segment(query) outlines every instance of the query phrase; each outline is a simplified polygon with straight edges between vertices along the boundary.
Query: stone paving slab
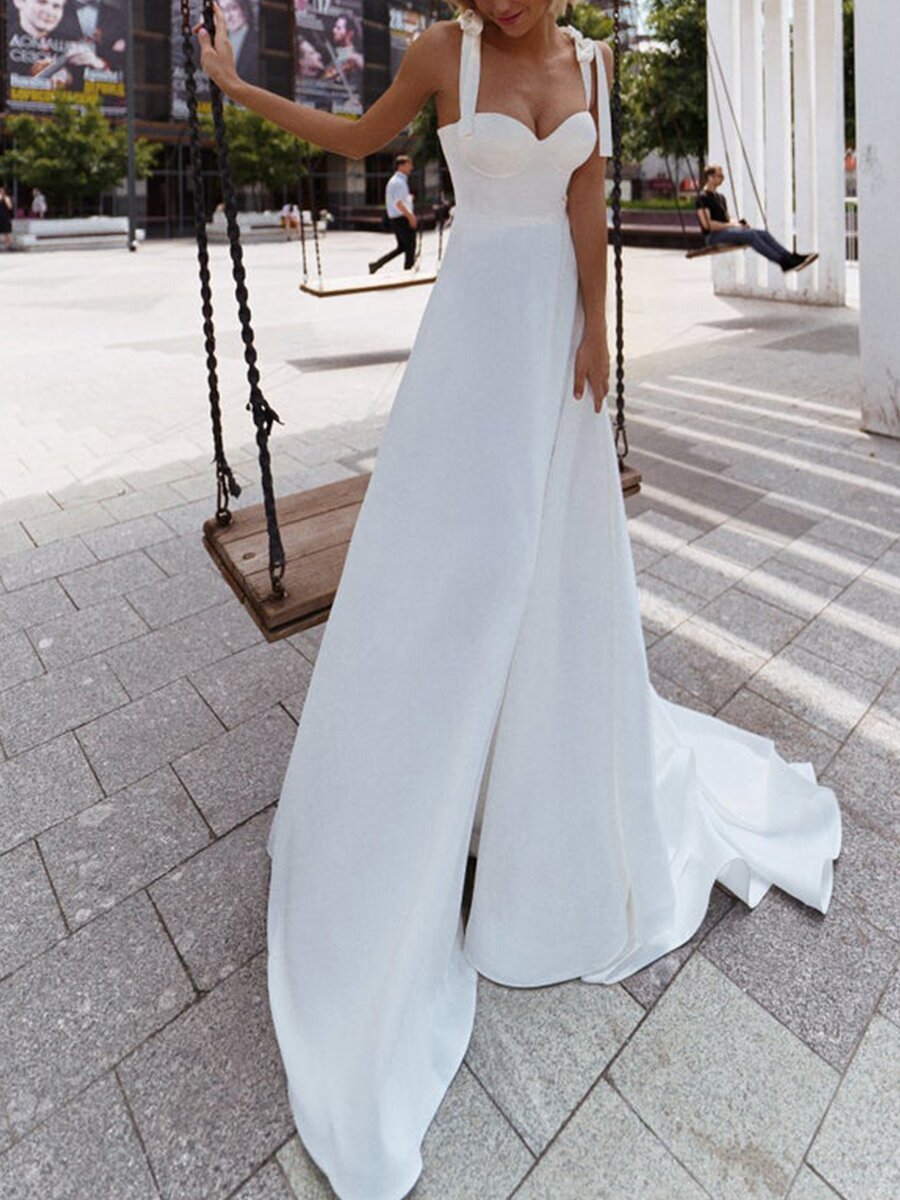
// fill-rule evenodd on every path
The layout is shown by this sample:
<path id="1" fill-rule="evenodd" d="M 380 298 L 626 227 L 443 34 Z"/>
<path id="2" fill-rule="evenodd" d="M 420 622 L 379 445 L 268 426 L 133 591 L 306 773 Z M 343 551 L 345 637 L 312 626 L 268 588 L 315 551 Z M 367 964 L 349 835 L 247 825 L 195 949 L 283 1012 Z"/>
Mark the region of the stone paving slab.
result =
<path id="1" fill-rule="evenodd" d="M 534 1154 L 542 1153 L 574 1105 L 580 1101 L 644 1016 L 643 1008 L 619 986 L 593 985 L 577 981 L 540 989 L 505 989 L 482 978 L 479 982 L 476 1021 L 465 1061 Z"/>
<path id="2" fill-rule="evenodd" d="M 144 551 L 134 551 L 86 568 L 61 576 L 59 582 L 76 606 L 82 610 L 166 578 L 164 572 Z M 39 621 L 40 617 L 33 619 Z"/>
<path id="3" fill-rule="evenodd" d="M 44 667 L 26 635 L 20 632 L 0 638 L 0 691 L 8 690 L 23 682 L 44 674 Z"/>
<path id="4" fill-rule="evenodd" d="M 834 896 L 857 911 L 873 925 L 885 932 L 896 941 L 900 941 L 900 874 L 897 870 L 897 842 L 885 834 L 861 814 L 849 811 L 846 806 L 843 815 L 843 833 L 841 854 L 835 866 Z"/>
<path id="5" fill-rule="evenodd" d="M 765 699 L 749 687 L 744 687 L 718 711 L 717 716 L 731 724 L 769 738 L 774 742 L 780 754 L 789 762 L 811 762 L 820 779 L 841 745 L 838 740 Z"/>
<path id="6" fill-rule="evenodd" d="M 149 890 L 152 900 L 198 990 L 208 991 L 265 948 L 269 868 L 266 846 L 273 811 L 261 813 L 208 846 L 156 882 Z"/>
<path id="7" fill-rule="evenodd" d="M 779 651 L 801 631 L 806 623 L 804 618 L 787 612 L 737 587 L 733 587 L 722 593 L 696 613 L 693 618 L 695 625 L 734 642 L 753 653 L 767 658 Z"/>
<path id="8" fill-rule="evenodd" d="M 67 734 L 0 766 L 0 853 L 29 838 L 91 803 L 101 795 L 101 790 L 74 736 Z"/>
<path id="9" fill-rule="evenodd" d="M 189 574 L 156 582 L 135 591 L 130 591 L 128 597 L 129 603 L 140 615 L 150 628 L 157 629 L 195 614 L 233 597 L 232 591 L 221 575 L 210 567 L 205 567 Z"/>
<path id="10" fill-rule="evenodd" d="M 29 628 L 28 633 L 44 664 L 49 670 L 67 666 L 139 637 L 147 632 L 147 625 L 125 599 L 116 597 L 86 609 Z"/>
<path id="11" fill-rule="evenodd" d="M 85 753 L 105 792 L 111 794 L 185 754 L 221 732 L 221 724 L 187 680 L 180 680 L 142 699 L 134 701 L 86 725 L 79 730 L 78 736 Z"/>
<path id="12" fill-rule="evenodd" d="M 0 558 L 0 582 L 7 591 L 11 592 L 95 563 L 96 557 L 81 538 L 74 538 L 42 547 L 24 549 Z"/>
<path id="13" fill-rule="evenodd" d="M 230 649 L 213 623 L 205 619 L 205 614 L 200 612 L 159 629 L 155 630 L 107 652 L 104 657 L 132 698 L 138 699 L 183 677 L 192 671 L 229 655 Z"/>
<path id="14" fill-rule="evenodd" d="M 877 1015 L 869 1027 L 810 1151 L 809 1162 L 846 1200 L 887 1200 L 900 1194 L 900 1139 L 896 1136 L 900 1123 L 900 1029 Z"/>
<path id="15" fill-rule="evenodd" d="M 787 1200 L 842 1200 L 832 1189 L 805 1164 L 788 1194 Z"/>
<path id="16" fill-rule="evenodd" d="M 817 616 L 796 639 L 797 645 L 830 659 L 859 674 L 884 684 L 900 666 L 900 593 L 860 580 L 850 586 Z"/>
<path id="17" fill-rule="evenodd" d="M 232 728 L 263 711 L 273 704 L 307 687 L 311 676 L 311 664 L 297 651 L 282 641 L 273 643 L 261 643 L 203 670 L 192 672 L 191 681 L 226 726 Z"/>
<path id="18" fill-rule="evenodd" d="M 297 1200 L 296 1195 L 289 1186 L 282 1171 L 274 1159 L 265 1165 L 245 1184 L 233 1195 L 233 1200 Z"/>
<path id="19" fill-rule="evenodd" d="M 76 928 L 160 876 L 207 843 L 210 832 L 171 768 L 166 767 L 148 776 L 118 794 L 98 802 L 40 836 L 39 845 L 57 896 L 71 928 Z"/>
<path id="20" fill-rule="evenodd" d="M 608 1197 L 617 1200 L 707 1200 L 708 1195 L 605 1080 L 601 1080 L 582 1104 L 516 1194 L 516 1200 L 584 1200 L 588 1197 Z"/>
<path id="21" fill-rule="evenodd" d="M 175 761 L 174 766 L 179 776 L 216 834 L 221 835 L 278 799 L 296 734 L 295 724 L 281 709 L 276 707 L 204 743 L 197 749 Z"/>
<path id="22" fill-rule="evenodd" d="M 826 781 L 858 811 L 862 812 L 887 833 L 900 839 L 900 726 L 891 721 L 883 721 L 870 713 L 859 724 L 829 765 Z"/>
<path id="23" fill-rule="evenodd" d="M 93 551 L 94 560 L 107 560 L 131 552 L 143 549 L 164 541 L 173 536 L 172 529 L 154 513 L 131 520 L 111 524 L 108 528 L 85 534 L 81 540 Z"/>
<path id="24" fill-rule="evenodd" d="M 826 917 L 779 891 L 771 891 L 753 912 L 738 904 L 704 941 L 703 953 L 820 1056 L 841 1072 L 847 1066 L 857 1043 L 875 1011 L 880 996 L 900 957 L 900 945 L 835 899 Z"/>
<path id="25" fill-rule="evenodd" d="M 687 964 L 609 1070 L 612 1083 L 654 1133 L 711 1194 L 733 1200 L 784 1197 L 838 1082 L 838 1074 L 698 953 Z"/>
<path id="26" fill-rule="evenodd" d="M 754 675 L 748 686 L 759 695 L 842 742 L 859 721 L 878 694 L 880 688 L 878 683 L 817 654 L 811 653 L 795 642 L 773 657 Z"/>
<path id="27" fill-rule="evenodd" d="M 106 1075 L 56 1113 L 0 1160 L 4 1200 L 158 1200 L 158 1193 L 114 1076 Z"/>
<path id="28" fill-rule="evenodd" d="M 729 700 L 766 662 L 765 657 L 714 632 L 692 617 L 651 647 L 647 657 L 651 668 L 678 683 L 688 691 L 716 709 Z"/>
<path id="29" fill-rule="evenodd" d="M 21 630 L 30 625 L 65 615 L 75 611 L 73 603 L 56 579 L 52 579 L 24 587 L 8 594 L 0 594 L 0 636 Z"/>
<path id="30" fill-rule="evenodd" d="M 120 903 L 114 910 L 58 944 L 0 984 L 0 1059 L 7 1067 L 0 1077 L 0 1106 L 15 1134 L 25 1133 L 168 1021 L 193 998 L 193 989 L 145 894 Z"/>
<path id="31" fill-rule="evenodd" d="M 265 955 L 260 955 L 131 1054 L 117 1070 L 164 1200 L 217 1200 L 228 1195 L 272 1155 L 293 1131 L 282 1067 L 269 1015 Z"/>
<path id="32" fill-rule="evenodd" d="M 170 576 L 188 574 L 209 565 L 210 559 L 208 552 L 204 548 L 199 530 L 193 530 L 187 534 L 147 547 L 146 553 L 151 560 Z"/>
<path id="33" fill-rule="evenodd" d="M 94 659 L 78 663 L 25 683 L 12 691 L 0 693 L 0 741 L 8 754 L 17 754 L 81 726 L 127 702 L 127 694 L 104 662 Z"/>
<path id="34" fill-rule="evenodd" d="M 898 968 L 890 984 L 885 990 L 880 1002 L 880 1011 L 900 1028 L 900 968 Z"/>
<path id="35" fill-rule="evenodd" d="M 111 525 L 115 518 L 98 503 L 86 503 L 77 507 L 61 509 L 55 513 L 27 519 L 23 523 L 28 534 L 37 545 L 45 545 L 92 531 Z"/>
<path id="36" fill-rule="evenodd" d="M 67 931 L 35 844 L 28 841 L 0 857 L 0 980 L 63 937 Z"/>
<path id="37" fill-rule="evenodd" d="M 785 557 L 775 556 L 742 577 L 735 586 L 738 590 L 757 596 L 786 611 L 810 620 L 824 609 L 842 590 L 842 585 L 822 578 L 799 567 Z"/>

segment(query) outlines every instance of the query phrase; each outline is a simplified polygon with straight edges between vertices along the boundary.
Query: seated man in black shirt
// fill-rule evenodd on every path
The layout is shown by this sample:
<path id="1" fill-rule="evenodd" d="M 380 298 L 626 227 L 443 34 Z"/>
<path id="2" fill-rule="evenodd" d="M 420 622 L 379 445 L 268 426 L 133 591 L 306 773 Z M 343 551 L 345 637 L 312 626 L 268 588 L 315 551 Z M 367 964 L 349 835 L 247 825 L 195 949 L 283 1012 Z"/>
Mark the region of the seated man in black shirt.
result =
<path id="1" fill-rule="evenodd" d="M 781 245 L 768 231 L 750 228 L 745 221 L 735 221 L 730 218 L 726 198 L 717 191 L 724 180 L 724 173 L 719 165 L 708 165 L 704 171 L 704 186 L 697 196 L 696 204 L 698 219 L 705 236 L 705 245 L 712 246 L 724 244 L 748 246 L 771 261 L 776 262 L 784 272 L 803 270 L 817 259 L 818 253 L 795 254 Z"/>

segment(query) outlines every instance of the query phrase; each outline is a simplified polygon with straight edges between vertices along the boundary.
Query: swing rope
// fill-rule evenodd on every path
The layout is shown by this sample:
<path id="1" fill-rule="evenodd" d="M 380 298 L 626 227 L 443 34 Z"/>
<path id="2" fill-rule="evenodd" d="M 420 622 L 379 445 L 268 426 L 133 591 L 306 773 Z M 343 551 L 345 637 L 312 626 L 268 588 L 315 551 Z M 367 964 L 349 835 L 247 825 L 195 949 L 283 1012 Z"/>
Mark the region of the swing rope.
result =
<path id="1" fill-rule="evenodd" d="M 237 215 L 237 202 L 230 171 L 221 90 L 210 80 L 210 96 L 219 169 L 223 192 L 229 248 L 249 392 L 247 408 L 252 414 L 255 427 L 268 539 L 269 559 L 268 568 L 273 597 L 280 598 L 286 594 L 283 583 L 285 556 L 277 521 L 271 466 L 271 457 L 268 444 L 273 425 L 281 420 L 262 395 Z M 199 118 L 196 100 L 196 78 L 191 29 L 190 0 L 180 0 L 185 57 L 185 74 L 191 132 L 191 151 L 194 179 L 202 175 L 199 132 Z M 201 178 L 201 194 L 195 194 L 195 223 L 198 230 L 198 256 L 201 260 L 201 290 L 204 308 L 204 328 L 208 336 L 208 362 L 210 341 L 214 350 L 213 316 L 206 248 L 202 186 Z M 221 441 L 220 410 L 217 385 L 211 389 L 211 405 L 213 409 L 214 439 L 218 436 L 217 449 Z M 212 0 L 203 0 L 202 10 L 203 22 L 212 40 L 216 36 Z M 216 402 L 212 401 L 212 390 L 216 392 Z M 206 278 L 204 287 L 204 259 Z"/>
<path id="2" fill-rule="evenodd" d="M 712 31 L 707 24 L 708 43 L 712 52 L 713 62 L 710 72 L 718 117 L 735 206 L 735 213 L 739 215 L 735 185 L 735 177 L 732 171 L 719 96 L 715 75 L 717 68 L 740 148 L 757 205 L 765 228 L 768 232 L 768 222 L 765 207 L 761 198 L 750 159 L 742 134 Z"/>
<path id="3" fill-rule="evenodd" d="M 181 0 L 183 50 L 186 68 L 185 77 L 189 122 L 190 154 L 193 179 L 195 228 L 207 370 L 217 487 L 216 521 L 223 526 L 230 524 L 229 497 L 238 498 L 242 491 L 226 459 L 221 418 L 221 401 L 219 389 L 208 245 L 205 220 L 206 205 L 199 134 L 199 124 L 193 39 L 190 24 L 189 0 Z"/>

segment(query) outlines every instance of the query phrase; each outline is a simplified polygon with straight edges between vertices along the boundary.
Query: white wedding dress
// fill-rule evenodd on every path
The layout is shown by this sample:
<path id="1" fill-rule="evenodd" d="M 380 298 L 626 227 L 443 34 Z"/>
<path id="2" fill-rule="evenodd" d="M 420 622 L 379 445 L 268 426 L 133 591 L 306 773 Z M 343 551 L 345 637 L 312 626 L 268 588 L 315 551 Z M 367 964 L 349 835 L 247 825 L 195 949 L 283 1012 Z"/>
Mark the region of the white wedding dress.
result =
<path id="1" fill-rule="evenodd" d="M 753 907 L 773 883 L 824 913 L 842 833 L 836 797 L 816 783 L 811 766 L 784 763 L 770 741 L 660 699 L 649 680 L 610 417 L 573 398 L 573 364 L 581 317 L 566 194 L 570 174 L 598 148 L 598 131 L 589 109 L 575 113 L 543 139 L 508 114 L 477 111 L 481 20 L 473 12 L 461 19 L 460 119 L 439 134 L 455 183 L 457 212 L 446 255 L 388 423 L 313 675 L 270 840 L 269 987 L 273 1015 L 299 1136 L 343 1200 L 400 1200 L 421 1173 L 420 1141 L 464 1056 L 473 1023 L 478 972 L 507 986 L 535 986 L 578 977 L 599 983 L 619 981 L 690 938 L 701 924 L 716 879 Z M 463 931 L 459 905 L 476 812 L 480 818 L 477 872 L 469 923 Z M 595 47 L 571 31 L 590 106 Z M 610 154 L 609 98 L 599 87 L 599 152 Z"/>

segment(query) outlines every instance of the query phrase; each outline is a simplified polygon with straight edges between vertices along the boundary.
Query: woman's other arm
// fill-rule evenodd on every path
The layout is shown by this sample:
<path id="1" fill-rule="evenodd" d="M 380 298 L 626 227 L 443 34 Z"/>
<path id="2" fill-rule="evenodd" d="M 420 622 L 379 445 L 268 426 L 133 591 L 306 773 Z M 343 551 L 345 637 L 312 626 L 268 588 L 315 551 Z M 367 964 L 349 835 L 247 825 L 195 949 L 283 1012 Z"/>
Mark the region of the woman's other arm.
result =
<path id="1" fill-rule="evenodd" d="M 297 136 L 325 149 L 352 159 L 360 159 L 382 148 L 410 123 L 432 94 L 442 89 L 448 63 L 457 55 L 459 34 L 451 22 L 439 22 L 424 31 L 410 46 L 404 56 L 395 80 L 383 95 L 356 121 L 299 104 L 241 80 L 237 73 L 223 17 L 216 5 L 215 16 L 215 43 L 201 25 L 196 30 L 200 46 L 202 68 L 227 96 Z"/>
<path id="2" fill-rule="evenodd" d="M 610 363 L 606 317 L 607 263 L 608 247 L 605 184 L 607 159 L 596 152 L 573 173 L 568 192 L 568 211 L 578 269 L 579 285 L 585 320 L 583 337 L 576 355 L 574 393 L 577 400 L 583 396 L 585 381 L 591 386 L 596 411 L 600 411 L 603 400 L 609 389 Z M 597 54 L 603 56 L 608 81 L 613 77 L 612 52 L 606 44 L 597 43 Z M 592 108 L 596 117 L 597 98 L 595 93 Z M 603 79 L 598 70 L 597 79 Z"/>

